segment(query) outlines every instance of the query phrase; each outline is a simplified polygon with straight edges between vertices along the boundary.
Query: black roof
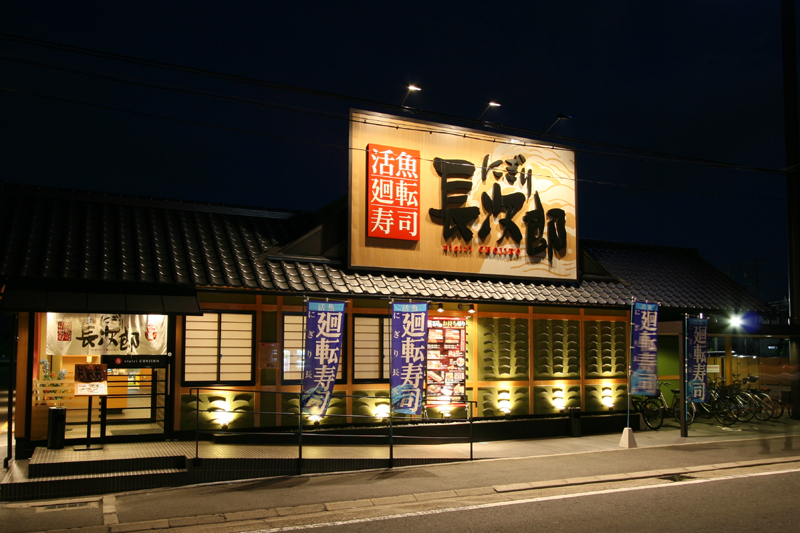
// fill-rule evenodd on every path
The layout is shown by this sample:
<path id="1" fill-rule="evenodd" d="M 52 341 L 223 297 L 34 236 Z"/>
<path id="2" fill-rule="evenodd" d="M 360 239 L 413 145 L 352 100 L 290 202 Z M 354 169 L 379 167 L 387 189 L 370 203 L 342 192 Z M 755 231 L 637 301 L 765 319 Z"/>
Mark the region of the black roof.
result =
<path id="1" fill-rule="evenodd" d="M 410 298 L 502 303 L 628 307 L 632 300 L 658 302 L 667 309 L 700 311 L 743 310 L 770 313 L 770 306 L 703 260 L 695 250 L 580 239 L 582 278 L 576 283 L 419 274 L 404 272 L 362 272 L 347 268 L 341 259 L 346 251 L 347 233 L 342 217 L 343 201 L 329 214 L 329 222 L 320 221 L 308 213 L 174 201 L 4 184 L 0 196 L 0 274 L 5 284 L 45 285 L 66 290 L 75 285 L 90 285 L 94 291 L 102 291 L 104 286 L 124 287 L 145 286 L 166 291 L 173 287 L 222 290 L 247 290 L 327 296 Z M 322 231 L 326 226 L 336 231 Z"/>

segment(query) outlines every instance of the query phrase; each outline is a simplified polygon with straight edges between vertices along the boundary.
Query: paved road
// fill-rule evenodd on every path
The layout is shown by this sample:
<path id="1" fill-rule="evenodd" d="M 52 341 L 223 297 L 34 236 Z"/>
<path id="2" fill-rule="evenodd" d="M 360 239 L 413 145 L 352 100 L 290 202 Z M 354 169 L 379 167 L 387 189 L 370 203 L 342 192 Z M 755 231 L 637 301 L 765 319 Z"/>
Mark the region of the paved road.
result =
<path id="1" fill-rule="evenodd" d="M 85 498 L 62 502 L 38 502 L 2 505 L 3 531 L 9 533 L 92 527 L 84 533 L 96 533 L 162 529 L 213 532 L 258 530 L 276 526 L 306 525 L 333 520 L 371 519 L 380 516 L 438 510 L 446 527 L 439 527 L 431 516 L 405 517 L 402 526 L 406 531 L 411 523 L 426 530 L 456 531 L 452 517 L 463 513 L 445 513 L 441 510 L 581 492 L 673 483 L 662 479 L 664 472 L 692 472 L 692 476 L 726 476 L 735 471 L 737 475 L 765 469 L 800 469 L 800 424 L 785 419 L 759 427 L 747 426 L 724 431 L 712 425 L 691 430 L 689 439 L 680 439 L 676 428 L 637 433 L 638 449 L 621 449 L 618 435 L 480 444 L 484 455 L 509 456 L 472 462 L 320 476 L 286 477 Z M 584 526 L 605 509 L 627 508 L 632 505 L 627 498 L 652 498 L 658 514 L 649 509 L 647 517 L 671 516 L 669 524 L 674 528 L 675 510 L 695 506 L 695 495 L 676 496 L 668 489 L 659 489 L 639 495 L 595 495 L 579 504 L 576 497 L 557 503 L 528 502 L 503 512 L 502 506 L 480 508 L 487 516 L 508 517 L 501 528 L 490 519 L 468 518 L 457 531 L 517 531 L 550 505 L 557 506 L 545 513 L 550 529 L 559 530 L 559 516 L 587 505 Z M 346 531 L 366 530 L 358 522 L 348 523 Z M 392 519 L 379 524 L 380 530 L 393 531 Z M 741 507 L 743 500 L 737 498 L 715 498 L 713 501 L 732 500 Z M 642 523 L 632 522 L 628 525 L 640 531 Z M 377 525 L 363 522 L 374 531 Z M 567 453 L 548 453 L 551 449 Z"/>

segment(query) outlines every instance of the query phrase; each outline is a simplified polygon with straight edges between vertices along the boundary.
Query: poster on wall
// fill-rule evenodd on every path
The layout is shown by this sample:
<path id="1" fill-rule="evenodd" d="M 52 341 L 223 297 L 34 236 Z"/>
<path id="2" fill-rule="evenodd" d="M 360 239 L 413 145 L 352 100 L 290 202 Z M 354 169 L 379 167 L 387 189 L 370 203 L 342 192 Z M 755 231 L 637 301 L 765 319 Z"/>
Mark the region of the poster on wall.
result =
<path id="1" fill-rule="evenodd" d="M 341 360 L 344 326 L 345 302 L 309 301 L 306 309 L 305 354 L 303 361 L 303 370 L 301 402 L 301 413 L 311 416 L 324 416 L 330 401 Z"/>
<path id="2" fill-rule="evenodd" d="M 415 303 L 393 303 L 391 319 L 391 374 L 390 383 L 392 411 L 404 414 L 417 415 L 421 414 L 425 371 L 428 304 L 423 302 Z"/>
<path id="3" fill-rule="evenodd" d="M 577 243 L 576 190 L 574 151 L 565 148 L 540 144 L 536 141 L 382 114 L 352 110 L 351 114 L 350 203 L 350 266 L 363 268 L 416 270 L 430 272 L 457 272 L 502 277 L 577 280 Z"/>
<path id="4" fill-rule="evenodd" d="M 706 397 L 707 365 L 707 333 L 708 323 L 707 319 L 693 318 L 687 318 L 687 390 L 687 398 L 692 402 L 704 402 Z"/>
<path id="5" fill-rule="evenodd" d="M 47 354 L 52 355 L 131 355 L 135 354 L 150 355 L 167 353 L 168 319 L 166 315 L 142 315 L 108 314 L 47 313 Z"/>
<path id="6" fill-rule="evenodd" d="M 461 318 L 452 318 L 440 319 L 428 319 L 428 353 L 426 379 L 426 404 L 431 405 L 445 405 L 461 403 L 466 401 L 466 320 Z"/>
<path id="7" fill-rule="evenodd" d="M 633 320 L 634 324 L 632 337 L 631 372 L 631 394 L 637 395 L 658 396 L 659 392 L 657 382 L 657 340 L 658 304 L 652 303 L 635 302 L 633 306 Z"/>

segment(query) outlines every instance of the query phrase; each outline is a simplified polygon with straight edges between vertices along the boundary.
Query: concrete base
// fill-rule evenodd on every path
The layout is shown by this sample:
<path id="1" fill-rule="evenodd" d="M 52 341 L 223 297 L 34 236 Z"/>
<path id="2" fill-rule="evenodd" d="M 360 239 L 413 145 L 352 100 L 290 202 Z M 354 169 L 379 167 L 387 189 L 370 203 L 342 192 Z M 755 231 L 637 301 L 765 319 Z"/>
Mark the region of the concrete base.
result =
<path id="1" fill-rule="evenodd" d="M 637 448 L 632 428 L 626 427 L 623 431 L 619 446 L 625 448 Z"/>

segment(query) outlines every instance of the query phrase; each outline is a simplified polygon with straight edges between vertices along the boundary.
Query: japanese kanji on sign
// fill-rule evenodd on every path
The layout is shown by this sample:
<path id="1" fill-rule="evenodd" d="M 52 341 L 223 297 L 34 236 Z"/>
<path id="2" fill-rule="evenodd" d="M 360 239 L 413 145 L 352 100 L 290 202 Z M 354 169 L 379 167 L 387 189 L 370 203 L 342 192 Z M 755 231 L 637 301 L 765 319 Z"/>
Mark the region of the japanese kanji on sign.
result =
<path id="1" fill-rule="evenodd" d="M 368 209 L 367 234 L 371 237 L 419 241 L 420 194 L 419 173 L 420 156 L 418 151 L 370 144 L 368 148 L 369 159 L 368 176 Z"/>
<path id="2" fill-rule="evenodd" d="M 391 328 L 391 377 L 390 382 L 392 411 L 404 414 L 419 415 L 422 409 L 423 387 L 425 381 L 427 340 L 428 329 L 427 324 L 428 304 L 424 303 L 392 303 Z"/>
<path id="3" fill-rule="evenodd" d="M 166 315 L 130 315 L 109 313 L 105 314 L 99 313 L 48 313 L 47 330 L 47 353 L 54 355 L 73 355 L 77 354 L 96 355 L 131 355 L 140 354 L 144 355 L 163 354 L 167 352 L 167 330 L 168 320 Z"/>
<path id="4" fill-rule="evenodd" d="M 530 140 L 364 111 L 351 111 L 350 208 L 350 263 L 353 267 L 456 272 L 486 275 L 569 280 L 577 280 L 577 232 L 574 152 L 562 147 L 546 146 Z"/>
<path id="5" fill-rule="evenodd" d="M 649 303 L 635 302 L 633 306 L 633 319 L 634 323 L 632 340 L 631 369 L 631 394 L 638 395 L 657 396 L 659 392 L 657 382 L 657 343 L 658 303 Z"/>
<path id="6" fill-rule="evenodd" d="M 305 352 L 303 360 L 303 372 L 301 402 L 302 413 L 308 415 L 324 416 L 330 401 L 341 359 L 345 317 L 345 303 L 341 302 L 309 301 L 307 306 L 305 336 Z"/>
<path id="7" fill-rule="evenodd" d="M 686 393 L 689 401 L 696 402 L 704 402 L 706 395 L 707 359 L 707 335 L 708 323 L 707 319 L 689 318 L 687 321 L 687 375 L 686 373 L 687 385 Z"/>

